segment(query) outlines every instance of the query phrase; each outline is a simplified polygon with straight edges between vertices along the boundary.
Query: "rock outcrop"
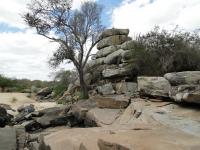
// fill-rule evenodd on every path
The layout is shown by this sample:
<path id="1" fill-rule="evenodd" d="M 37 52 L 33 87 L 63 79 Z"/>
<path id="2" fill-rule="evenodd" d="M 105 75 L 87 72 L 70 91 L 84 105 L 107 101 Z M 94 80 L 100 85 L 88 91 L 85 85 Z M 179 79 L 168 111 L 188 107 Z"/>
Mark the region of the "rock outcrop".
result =
<path id="1" fill-rule="evenodd" d="M 157 102 L 157 103 L 149 101 L 145 102 L 147 100 L 141 99 L 134 99 L 127 109 L 118 113 L 120 111 L 117 109 L 106 109 L 92 108 L 87 115 L 88 115 L 89 122 L 96 122 L 99 127 L 87 128 L 79 128 L 63 129 L 45 136 L 44 139 L 44 143 L 50 146 L 52 150 L 61 150 L 66 148 L 66 145 L 69 150 L 79 150 L 82 148 L 90 150 L 107 149 L 138 150 L 142 149 L 147 150 L 155 150 L 160 149 L 164 150 L 173 149 L 178 149 L 182 150 L 189 149 L 198 149 L 200 146 L 199 140 L 200 136 L 199 134 L 200 128 L 198 123 L 199 119 L 198 117 L 194 117 L 195 115 L 199 116 L 199 111 L 193 110 L 189 110 L 185 111 L 185 108 L 176 106 L 178 105 L 167 102 Z M 165 110 L 165 113 L 159 113 Z"/>
<path id="2" fill-rule="evenodd" d="M 200 71 L 184 71 L 184 72 L 168 73 L 163 76 L 169 81 L 172 86 L 175 86 L 189 84 L 200 84 Z"/>
<path id="3" fill-rule="evenodd" d="M 115 90 L 113 89 L 113 85 L 110 83 L 100 86 L 97 87 L 97 92 L 102 95 L 111 95 L 115 94 Z"/>
<path id="4" fill-rule="evenodd" d="M 157 98 L 165 98 L 173 100 L 177 102 L 184 102 L 200 104 L 200 83 L 199 85 L 200 78 L 200 71 L 186 71 L 184 72 L 168 73 L 163 76 L 165 77 L 139 77 L 137 78 L 138 84 L 138 90 L 140 94 L 140 95 L 152 97 Z"/>
<path id="5" fill-rule="evenodd" d="M 171 83 L 172 87 L 170 91 L 169 92 L 169 96 L 174 100 L 178 102 L 184 102 L 195 103 L 200 104 L 200 71 L 186 71 L 184 72 L 168 73 L 163 76 Z"/>
<path id="6" fill-rule="evenodd" d="M 0 106 L 0 128 L 3 127 L 4 127 L 9 124 L 13 116 L 9 114 L 8 114 L 6 109 Z"/>
<path id="7" fill-rule="evenodd" d="M 176 101 L 179 102 L 183 102 L 181 101 L 185 102 L 194 103 L 200 104 L 200 85 L 180 85 L 175 87 L 174 88 L 173 86 L 169 92 L 170 97 Z"/>
<path id="8" fill-rule="evenodd" d="M 130 101 L 130 97 L 126 97 L 122 95 L 114 95 L 110 96 L 98 96 L 94 97 L 94 100 L 97 101 L 97 105 L 99 108 L 103 108 L 118 109 L 123 109 L 127 107 L 129 105 Z"/>
<path id="9" fill-rule="evenodd" d="M 112 28 L 114 29 L 108 29 L 101 33 L 99 37 L 100 41 L 97 45 L 98 52 L 96 53 L 94 58 L 87 64 L 85 72 L 91 74 L 91 81 L 90 85 L 101 86 L 102 86 L 107 83 L 114 83 L 117 81 L 119 82 L 123 80 L 127 80 L 128 79 L 133 81 L 134 72 L 134 68 L 130 62 L 131 62 L 131 50 L 133 49 L 131 39 L 132 38 L 128 37 L 129 31 L 128 29 L 116 29 Z"/>
<path id="10" fill-rule="evenodd" d="M 169 97 L 168 93 L 169 93 L 171 86 L 169 82 L 163 77 L 138 77 L 138 90 L 142 96 L 143 95 L 157 97 Z"/>

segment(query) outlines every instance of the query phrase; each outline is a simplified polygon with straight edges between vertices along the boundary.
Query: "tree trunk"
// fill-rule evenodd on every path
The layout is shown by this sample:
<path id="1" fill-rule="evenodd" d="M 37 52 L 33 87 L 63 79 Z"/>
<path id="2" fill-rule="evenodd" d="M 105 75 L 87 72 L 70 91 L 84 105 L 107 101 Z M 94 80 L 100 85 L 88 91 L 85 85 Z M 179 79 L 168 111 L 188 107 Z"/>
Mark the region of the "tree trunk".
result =
<path id="1" fill-rule="evenodd" d="M 79 72 L 79 77 L 81 90 L 82 94 L 81 92 L 82 96 L 81 98 L 86 99 L 88 99 L 89 98 L 87 86 L 84 80 L 84 76 L 83 69 L 80 69 Z"/>
<path id="2" fill-rule="evenodd" d="M 5 91 L 5 87 L 4 86 L 2 87 L 1 88 L 3 94 Z"/>

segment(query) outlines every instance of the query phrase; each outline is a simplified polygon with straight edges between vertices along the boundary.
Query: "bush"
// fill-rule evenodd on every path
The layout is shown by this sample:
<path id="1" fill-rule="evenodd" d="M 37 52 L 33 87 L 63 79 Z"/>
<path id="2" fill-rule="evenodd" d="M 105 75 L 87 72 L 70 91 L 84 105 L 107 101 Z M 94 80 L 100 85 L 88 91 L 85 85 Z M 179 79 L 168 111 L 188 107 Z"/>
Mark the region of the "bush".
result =
<path id="1" fill-rule="evenodd" d="M 14 103 L 16 103 L 18 101 L 16 97 L 13 97 L 11 102 Z"/>
<path id="2" fill-rule="evenodd" d="M 14 86 L 13 85 L 13 81 L 10 79 L 2 75 L 0 75 L 0 88 L 1 86 L 3 93 L 5 89 L 6 88 Z"/>
<path id="3" fill-rule="evenodd" d="M 56 72 L 54 78 L 54 83 L 53 90 L 55 94 L 55 97 L 58 97 L 63 95 L 63 94 L 67 89 L 69 84 L 72 82 L 72 83 L 75 82 L 76 76 L 77 73 L 73 71 L 65 70 L 59 70 L 61 71 Z"/>
<path id="4" fill-rule="evenodd" d="M 162 75 L 168 72 L 189 71 L 200 70 L 200 38 L 199 34 L 180 31 L 177 28 L 172 32 L 165 30 L 160 30 L 159 27 L 155 27 L 152 31 L 142 36 L 137 37 L 135 47 L 132 51 L 132 57 L 134 61 L 134 66 L 137 65 L 139 69 L 138 72 L 139 75 L 152 75 L 150 76 L 158 75 Z"/>
<path id="5" fill-rule="evenodd" d="M 62 96 L 65 91 L 67 90 L 68 84 L 62 83 L 63 82 L 59 82 L 54 84 L 56 85 L 53 87 L 53 91 L 56 97 L 57 96 Z"/>

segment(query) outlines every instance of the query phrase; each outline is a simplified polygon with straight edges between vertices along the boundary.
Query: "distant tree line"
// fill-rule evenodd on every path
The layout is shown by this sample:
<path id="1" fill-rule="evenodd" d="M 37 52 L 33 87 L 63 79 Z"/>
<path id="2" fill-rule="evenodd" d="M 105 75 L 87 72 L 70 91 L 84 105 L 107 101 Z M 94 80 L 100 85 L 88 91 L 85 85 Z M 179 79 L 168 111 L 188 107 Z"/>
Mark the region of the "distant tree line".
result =
<path id="1" fill-rule="evenodd" d="M 71 82 L 75 82 L 76 79 L 77 81 L 78 75 L 77 77 L 77 72 L 73 71 L 65 70 L 60 70 L 51 75 L 54 77 L 52 81 L 31 80 L 27 79 L 17 79 L 9 78 L 5 76 L 0 74 L 0 92 L 37 92 L 40 89 L 48 87 L 52 89 L 54 93 L 55 97 L 60 96 L 67 90 L 68 86 Z M 33 90 L 34 87 L 34 91 Z"/>
<path id="2" fill-rule="evenodd" d="M 43 88 L 45 87 L 50 86 L 54 83 L 51 81 L 47 81 L 33 80 L 33 81 L 26 79 L 15 79 L 9 78 L 3 75 L 0 75 L 0 87 L 2 92 L 26 92 L 30 91 L 31 87 L 34 86 L 38 88 Z"/>
<path id="3" fill-rule="evenodd" d="M 60 70 L 56 72 L 55 71 L 54 80 L 53 88 L 54 96 L 57 97 L 62 96 L 67 89 L 70 83 L 74 83 L 78 78 L 77 72 L 75 71 L 64 70 Z"/>

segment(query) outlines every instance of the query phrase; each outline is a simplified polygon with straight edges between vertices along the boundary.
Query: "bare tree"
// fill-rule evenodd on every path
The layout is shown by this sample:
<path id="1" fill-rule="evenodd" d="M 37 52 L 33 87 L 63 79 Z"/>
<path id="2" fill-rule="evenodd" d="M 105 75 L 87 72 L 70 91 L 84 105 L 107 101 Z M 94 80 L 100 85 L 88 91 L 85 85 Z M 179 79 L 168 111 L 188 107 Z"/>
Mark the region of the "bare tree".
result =
<path id="1" fill-rule="evenodd" d="M 103 26 L 101 25 L 100 16 L 102 11 L 102 7 L 95 2 L 91 2 L 89 1 L 82 4 L 80 9 L 74 10 L 72 8 L 72 0 L 33 0 L 28 6 L 28 12 L 23 15 L 25 22 L 31 27 L 35 28 L 38 34 L 43 36 L 55 42 L 59 43 L 59 47 L 50 60 L 50 64 L 56 67 L 65 60 L 73 63 L 79 73 L 79 77 L 81 89 L 83 94 L 83 98 L 88 98 L 88 93 L 87 86 L 84 80 L 84 67 L 85 67 L 91 52 L 94 47 L 98 42 L 98 34 L 103 30 Z"/>

